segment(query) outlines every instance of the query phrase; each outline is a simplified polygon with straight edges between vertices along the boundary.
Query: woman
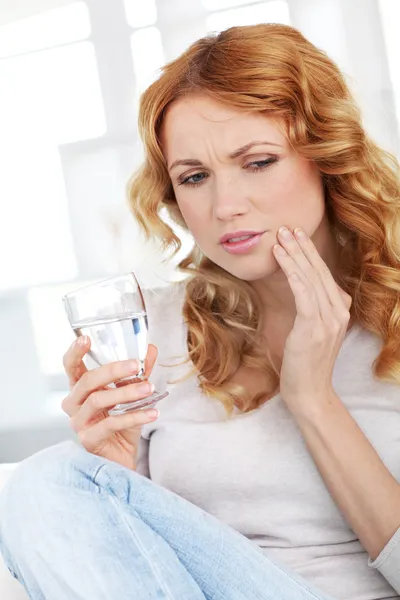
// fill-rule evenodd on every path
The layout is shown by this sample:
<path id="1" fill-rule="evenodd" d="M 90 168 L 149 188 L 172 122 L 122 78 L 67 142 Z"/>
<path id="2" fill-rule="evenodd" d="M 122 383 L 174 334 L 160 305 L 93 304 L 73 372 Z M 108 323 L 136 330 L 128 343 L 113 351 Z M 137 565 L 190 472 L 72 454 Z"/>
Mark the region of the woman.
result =
<path id="1" fill-rule="evenodd" d="M 151 394 L 142 383 L 114 389 L 107 386 L 137 369 L 136 362 L 119 362 L 87 372 L 82 361 L 91 341 L 81 337 L 64 356 L 72 391 L 62 403 L 81 444 L 65 443 L 46 450 L 24 461 L 3 493 L 0 528 L 2 553 L 11 571 L 23 583 L 33 599 L 126 598 L 205 599 L 322 599 L 371 600 L 400 597 L 400 299 L 400 189 L 396 161 L 372 142 L 362 128 L 359 112 L 335 64 L 294 29 L 276 24 L 234 28 L 198 41 L 167 67 L 141 98 L 140 127 L 146 151 L 145 165 L 130 183 L 130 202 L 143 231 L 179 249 L 180 241 L 158 213 L 165 206 L 176 223 L 193 233 L 196 250 L 179 265 L 189 275 L 186 281 L 148 296 L 152 341 L 146 361 L 151 382 L 172 377 L 169 397 L 160 404 L 160 412 L 144 411 L 108 418 L 107 408 Z M 188 366 L 198 377 L 188 377 Z"/>

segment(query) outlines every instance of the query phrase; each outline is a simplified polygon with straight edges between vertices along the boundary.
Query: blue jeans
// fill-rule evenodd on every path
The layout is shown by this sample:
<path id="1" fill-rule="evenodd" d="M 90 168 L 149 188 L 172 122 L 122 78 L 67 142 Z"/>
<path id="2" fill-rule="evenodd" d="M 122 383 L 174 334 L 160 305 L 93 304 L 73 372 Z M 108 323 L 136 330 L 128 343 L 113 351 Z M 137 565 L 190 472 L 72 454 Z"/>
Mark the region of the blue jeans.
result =
<path id="1" fill-rule="evenodd" d="M 0 497 L 0 551 L 10 571 L 26 589 L 31 600 L 325 600 L 329 597 L 288 569 L 266 558 L 259 547 L 233 529 L 179 496 L 127 468 L 89 453 L 74 442 L 65 442 L 42 451 L 23 461 L 7 483 Z"/>

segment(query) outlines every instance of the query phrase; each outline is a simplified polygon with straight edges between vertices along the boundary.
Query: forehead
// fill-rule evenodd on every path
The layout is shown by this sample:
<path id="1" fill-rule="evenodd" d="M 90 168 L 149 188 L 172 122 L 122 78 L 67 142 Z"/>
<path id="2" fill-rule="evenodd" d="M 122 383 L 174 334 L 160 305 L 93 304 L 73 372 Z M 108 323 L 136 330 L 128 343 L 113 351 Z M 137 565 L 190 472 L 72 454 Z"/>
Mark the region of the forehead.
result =
<path id="1" fill-rule="evenodd" d="M 275 120 L 260 113 L 254 113 L 236 108 L 207 97 L 197 96 L 192 96 L 180 99 L 171 104 L 165 115 L 160 134 L 164 154 L 171 158 L 184 158 L 194 156 L 196 150 L 200 148 L 202 143 L 212 143 L 229 152 L 254 140 L 264 139 L 281 145 L 285 145 L 285 136 L 279 123 Z"/>

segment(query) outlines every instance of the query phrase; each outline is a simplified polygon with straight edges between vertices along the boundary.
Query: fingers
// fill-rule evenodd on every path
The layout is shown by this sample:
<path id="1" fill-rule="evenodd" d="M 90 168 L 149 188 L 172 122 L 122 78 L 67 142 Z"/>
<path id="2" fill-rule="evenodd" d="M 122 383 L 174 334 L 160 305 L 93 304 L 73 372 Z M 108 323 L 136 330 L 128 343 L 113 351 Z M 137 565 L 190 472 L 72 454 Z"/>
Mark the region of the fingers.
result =
<path id="1" fill-rule="evenodd" d="M 116 432 L 136 428 L 140 429 L 143 425 L 153 421 L 157 418 L 157 412 L 154 408 L 149 410 L 141 410 L 116 416 L 109 416 L 90 427 L 79 432 L 79 438 L 83 446 L 90 452 L 94 453 L 99 452 L 110 437 Z"/>
<path id="2" fill-rule="evenodd" d="M 149 378 L 155 363 L 158 355 L 158 351 L 157 347 L 149 343 L 148 348 L 147 355 L 145 361 L 145 378 Z"/>
<path id="3" fill-rule="evenodd" d="M 82 405 L 91 393 L 119 380 L 137 374 L 139 369 L 138 361 L 132 360 L 114 362 L 89 371 L 86 371 L 77 382 L 68 396 L 64 400 L 62 404 L 62 408 L 69 416 L 73 416 L 78 408 Z"/>
<path id="4" fill-rule="evenodd" d="M 83 361 L 83 357 L 90 350 L 90 337 L 82 336 L 73 343 L 64 356 L 64 367 L 68 377 L 71 389 L 70 394 L 62 401 L 62 408 L 71 418 L 75 416 L 93 392 L 98 392 L 87 406 L 78 425 L 88 421 L 93 417 L 94 413 L 116 404 L 143 398 L 150 394 L 142 391 L 140 396 L 135 396 L 134 388 L 128 382 L 121 382 L 120 395 L 104 397 L 98 391 L 112 383 L 137 374 L 140 366 L 136 360 L 120 361 L 108 364 L 98 368 L 88 371 Z M 157 358 L 158 349 L 150 343 L 145 361 L 145 377 L 149 378 Z M 115 393 L 114 389 L 108 391 Z M 106 402 L 104 406 L 100 404 Z"/>
<path id="5" fill-rule="evenodd" d="M 91 393 L 79 410 L 71 417 L 71 424 L 76 433 L 89 426 L 90 423 L 103 412 L 117 404 L 135 401 L 145 398 L 150 395 L 154 390 L 154 386 L 149 382 L 128 384 L 124 387 L 113 389 L 101 390 Z"/>
<path id="6" fill-rule="evenodd" d="M 75 340 L 63 357 L 63 365 L 69 380 L 70 389 L 72 388 L 87 370 L 86 366 L 83 362 L 83 358 L 90 348 L 90 338 L 87 336 L 81 336 L 76 340 Z"/>

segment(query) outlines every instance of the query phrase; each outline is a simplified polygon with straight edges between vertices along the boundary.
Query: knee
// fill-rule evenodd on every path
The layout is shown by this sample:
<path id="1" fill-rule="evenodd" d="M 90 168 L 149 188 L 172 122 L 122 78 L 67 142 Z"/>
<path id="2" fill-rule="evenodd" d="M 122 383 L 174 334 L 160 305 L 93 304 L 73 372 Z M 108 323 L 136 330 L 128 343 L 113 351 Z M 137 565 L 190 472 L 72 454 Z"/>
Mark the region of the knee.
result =
<path id="1" fill-rule="evenodd" d="M 64 487 L 77 485 L 83 489 L 92 490 L 94 484 L 92 483 L 96 472 L 102 464 L 102 459 L 89 453 L 73 441 L 66 441 L 47 448 L 31 456 L 20 463 L 6 484 L 3 492 L 0 496 L 2 504 L 6 503 L 11 507 L 30 498 L 44 495 L 48 497 L 57 485 Z"/>
<path id="2" fill-rule="evenodd" d="M 89 520 L 92 516 L 96 505 L 99 488 L 95 481 L 95 474 L 103 464 L 103 459 L 89 453 L 76 443 L 68 441 L 43 450 L 21 462 L 7 482 L 0 495 L 0 553 L 11 572 L 21 580 L 21 573 L 27 573 L 33 565 L 41 564 L 41 569 L 47 561 L 52 561 L 63 541 L 70 536 L 73 540 L 82 524 L 82 518 Z"/>
<path id="3" fill-rule="evenodd" d="M 96 460 L 100 458 L 90 454 L 71 440 L 45 449 L 22 461 L 5 485 L 0 495 L 0 542 L 4 543 L 15 536 L 27 537 L 24 533 L 48 511 L 54 511 L 55 506 L 68 496 L 68 488 L 75 487 L 90 491 L 97 488 L 91 476 L 100 466 Z"/>

